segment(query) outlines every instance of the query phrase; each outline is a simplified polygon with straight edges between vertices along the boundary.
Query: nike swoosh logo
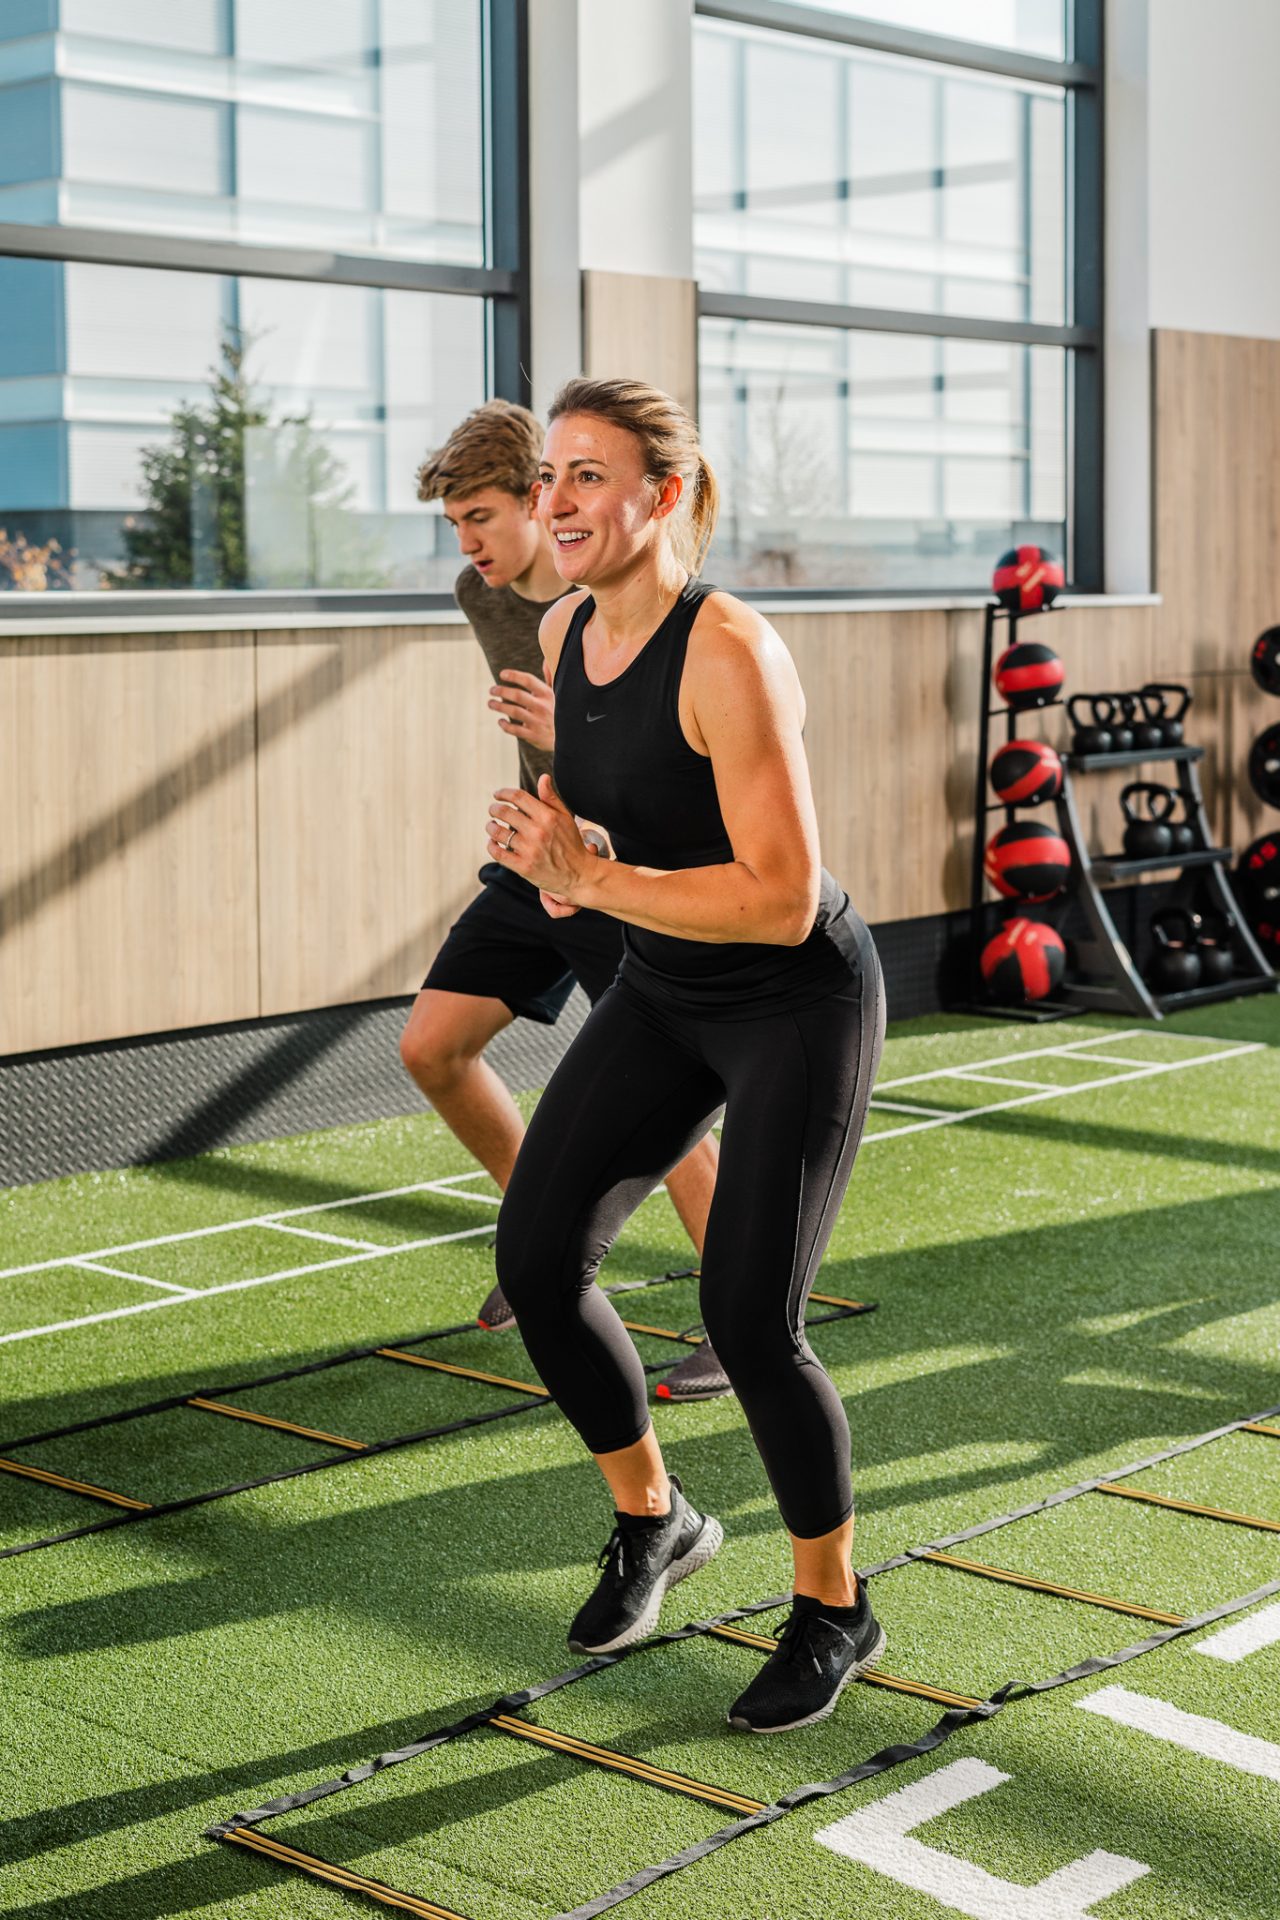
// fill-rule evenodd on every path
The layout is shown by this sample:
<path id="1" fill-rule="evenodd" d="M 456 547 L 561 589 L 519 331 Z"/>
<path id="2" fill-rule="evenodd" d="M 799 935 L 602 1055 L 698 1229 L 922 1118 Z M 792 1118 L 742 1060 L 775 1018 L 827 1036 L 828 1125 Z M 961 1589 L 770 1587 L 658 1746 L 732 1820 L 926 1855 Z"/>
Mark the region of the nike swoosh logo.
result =
<path id="1" fill-rule="evenodd" d="M 603 714 L 592 715 L 588 713 L 586 717 L 588 724 L 606 717 L 608 715 L 601 713 Z"/>

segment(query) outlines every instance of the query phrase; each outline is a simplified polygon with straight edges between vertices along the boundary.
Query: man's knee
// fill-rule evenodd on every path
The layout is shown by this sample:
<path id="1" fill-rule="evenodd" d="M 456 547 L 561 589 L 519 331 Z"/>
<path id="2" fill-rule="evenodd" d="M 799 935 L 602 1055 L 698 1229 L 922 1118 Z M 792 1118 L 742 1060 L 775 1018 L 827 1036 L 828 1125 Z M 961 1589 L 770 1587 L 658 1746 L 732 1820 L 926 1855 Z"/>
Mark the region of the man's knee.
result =
<path id="1" fill-rule="evenodd" d="M 465 1035 L 436 1020 L 411 1016 L 401 1034 L 399 1048 L 402 1063 L 413 1079 L 428 1095 L 449 1092 L 462 1081 L 482 1050 Z"/>

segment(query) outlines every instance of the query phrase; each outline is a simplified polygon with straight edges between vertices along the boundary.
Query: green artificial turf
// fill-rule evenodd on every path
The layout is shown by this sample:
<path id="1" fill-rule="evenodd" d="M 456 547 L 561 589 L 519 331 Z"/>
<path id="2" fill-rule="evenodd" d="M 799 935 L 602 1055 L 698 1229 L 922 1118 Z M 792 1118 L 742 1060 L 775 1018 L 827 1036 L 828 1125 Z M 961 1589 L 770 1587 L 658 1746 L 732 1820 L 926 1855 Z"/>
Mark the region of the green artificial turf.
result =
<path id="1" fill-rule="evenodd" d="M 1098 1019 L 1040 1028 L 957 1019 L 911 1023 L 890 1033 L 876 1112 L 818 1286 L 880 1307 L 812 1334 L 850 1412 L 863 1565 L 1280 1402 L 1280 1003 L 1255 999 L 1135 1032 Z M 527 1414 L 0 1563 L 0 1912 L 37 1917 L 330 1916 L 374 1908 L 201 1837 L 210 1822 L 336 1774 L 570 1663 L 563 1636 L 611 1522 L 594 1470 L 554 1408 Z M 0 1332 L 88 1321 L 0 1346 L 0 1441 L 169 1395 L 226 1388 L 232 1404 L 344 1437 L 373 1442 L 510 1403 L 512 1392 L 377 1358 L 252 1390 L 235 1383 L 336 1352 L 470 1321 L 492 1282 L 492 1185 L 427 1113 L 144 1169 L 84 1176 L 0 1196 L 0 1267 L 42 1266 L 0 1281 Z M 640 1919 L 794 1920 L 850 1912 L 913 1920 L 946 1913 L 946 1855 L 1027 1887 L 1100 1847 L 1150 1868 L 1098 1908 L 1107 1920 L 1280 1920 L 1280 1786 L 1078 1710 L 1078 1699 L 1116 1684 L 1279 1742 L 1280 1645 L 1228 1666 L 1180 1642 L 1080 1685 L 1011 1706 L 929 1756 L 801 1810 L 638 1895 L 623 1911 Z M 728 1822 L 729 1814 L 483 1731 L 264 1827 L 265 1833 L 483 1920 L 546 1920 Z M 942 1710 L 924 1700 L 858 1685 L 822 1726 L 766 1742 L 732 1735 L 722 1716 L 760 1656 L 702 1638 L 644 1652 L 534 1705 L 530 1719 L 764 1801 L 921 1735 Z M 1178 1613 L 1195 1613 L 1280 1577 L 1280 1536 L 1091 1493 L 956 1549 L 967 1557 Z M 889 1672 L 975 1695 L 1141 1641 L 1142 1620 L 918 1564 L 876 1578 Z M 786 1540 L 736 1402 L 656 1407 L 659 1438 L 696 1499 L 725 1521 L 725 1549 L 667 1605 L 668 1625 L 785 1591 Z M 336 1451 L 327 1445 L 188 1408 L 27 1448 L 16 1458 L 151 1502 L 265 1475 Z M 816 1843 L 814 1835 L 904 1786 L 972 1757 L 1009 1777 L 912 1835 L 945 1858 L 936 1898 Z M 1280 1440 L 1242 1433 L 1140 1475 L 1149 1490 L 1280 1520 Z M 0 1473 L 0 1546 L 111 1516 L 87 1498 Z M 661 1193 L 642 1206 L 606 1265 L 605 1279 L 649 1276 L 691 1260 L 672 1207 Z M 535 1379 L 517 1337 L 467 1330 L 416 1351 L 522 1381 Z M 624 1317 L 681 1330 L 697 1318 L 696 1282 L 678 1281 L 621 1299 Z M 1169 1066 L 1249 1045 L 1255 1050 L 1136 1079 L 1121 1058 Z M 681 1347 L 638 1334 L 645 1361 L 675 1362 Z M 253 1224 L 269 1214 L 322 1239 Z M 967 1064 L 997 1079 L 945 1078 Z"/>

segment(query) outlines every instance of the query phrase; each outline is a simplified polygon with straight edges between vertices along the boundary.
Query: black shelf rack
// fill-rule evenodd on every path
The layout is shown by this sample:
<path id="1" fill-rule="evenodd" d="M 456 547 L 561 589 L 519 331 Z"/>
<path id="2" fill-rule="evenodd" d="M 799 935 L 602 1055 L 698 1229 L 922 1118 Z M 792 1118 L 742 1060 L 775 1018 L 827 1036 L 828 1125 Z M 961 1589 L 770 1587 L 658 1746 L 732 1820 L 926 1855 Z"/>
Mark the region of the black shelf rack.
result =
<path id="1" fill-rule="evenodd" d="M 1158 1020 L 1173 1012 L 1275 989 L 1280 983 L 1253 937 L 1233 891 L 1227 871 L 1234 857 L 1232 849 L 1213 845 L 1198 773 L 1204 749 L 1187 746 L 1119 753 L 1064 756 L 1063 792 L 1056 803 L 1062 831 L 1072 850 L 1079 901 L 1089 925 L 1089 937 L 1075 941 L 1075 966 L 1061 989 L 1068 1001 L 1082 1009 L 1128 1013 Z M 1161 994 L 1145 980 L 1118 929 L 1103 887 L 1163 873 L 1176 874 L 1175 903 L 1189 907 L 1197 894 L 1234 923 L 1235 975 L 1226 982 Z M 1192 826 L 1198 844 L 1188 853 L 1154 858 L 1131 858 L 1122 854 L 1090 855 L 1081 825 L 1074 784 L 1081 775 L 1146 764 L 1171 765 L 1185 818 Z"/>
<path id="2" fill-rule="evenodd" d="M 1109 1011 L 1159 1020 L 1167 1014 L 1255 993 L 1275 991 L 1280 982 L 1250 930 L 1227 875 L 1234 851 L 1213 845 L 1198 773 L 1204 750 L 1194 745 L 1099 754 L 1064 754 L 1062 791 L 1055 803 L 1060 832 L 1071 850 L 1074 896 L 1087 924 L 1087 935 L 1073 940 L 1074 962 L 1056 998 L 1024 1008 L 996 1005 L 985 999 L 979 960 L 991 929 L 993 904 L 986 898 L 984 860 L 989 815 L 1002 811 L 1012 824 L 1020 811 L 988 797 L 992 721 L 1004 720 L 1007 740 L 1018 740 L 1019 710 L 989 705 L 997 624 L 1006 624 L 1010 646 L 1016 641 L 1020 614 L 991 602 L 986 609 L 983 648 L 983 700 L 980 719 L 970 923 L 971 960 L 975 999 L 966 1010 L 1033 1020 L 1059 1019 L 1084 1011 Z M 1117 926 L 1103 888 L 1163 873 L 1175 874 L 1174 903 L 1189 906 L 1197 895 L 1234 924 L 1233 947 L 1238 969 L 1229 981 L 1160 995 L 1145 980 Z M 1083 775 L 1156 764 L 1172 766 L 1186 821 L 1192 825 L 1197 845 L 1179 856 L 1139 859 L 1120 853 L 1091 855 L 1080 817 L 1074 782 Z M 1032 718 L 1063 702 L 1056 700 L 1022 711 Z M 1002 908 L 1021 911 L 1016 902 L 1000 902 Z"/>

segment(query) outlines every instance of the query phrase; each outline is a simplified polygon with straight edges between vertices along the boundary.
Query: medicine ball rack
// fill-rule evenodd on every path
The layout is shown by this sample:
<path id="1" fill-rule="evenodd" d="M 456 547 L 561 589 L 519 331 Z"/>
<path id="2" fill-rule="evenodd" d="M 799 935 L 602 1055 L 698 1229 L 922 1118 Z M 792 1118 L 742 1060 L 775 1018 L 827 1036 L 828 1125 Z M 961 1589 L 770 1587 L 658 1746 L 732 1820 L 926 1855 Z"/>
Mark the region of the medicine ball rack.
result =
<path id="1" fill-rule="evenodd" d="M 993 903 L 986 900 L 984 862 L 989 814 L 1002 811 L 1012 824 L 1018 811 L 988 797 L 992 720 L 1005 719 L 1007 741 L 1019 739 L 1018 720 L 1064 704 L 1060 698 L 1026 709 L 989 705 L 997 621 L 1008 623 L 1007 644 L 1015 644 L 1019 619 L 1032 617 L 990 601 L 985 611 L 970 918 L 970 958 L 975 998 L 961 1010 L 1033 1021 L 1061 1019 L 1085 1011 L 1119 1012 L 1158 1020 L 1173 1011 L 1275 989 L 1280 983 L 1249 928 L 1226 873 L 1234 851 L 1213 845 L 1198 774 L 1204 748 L 1185 746 L 1078 755 L 1063 753 L 1063 790 L 1054 802 L 1060 830 L 1072 853 L 1072 878 L 1091 936 L 1073 941 L 1073 964 L 1057 998 L 1022 1007 L 992 1003 L 986 996 L 979 967 Z M 1162 872 L 1178 874 L 1177 904 L 1189 905 L 1195 887 L 1206 886 L 1214 908 L 1234 921 L 1237 960 L 1245 963 L 1228 982 L 1159 995 L 1146 983 L 1117 927 L 1103 891 L 1103 885 L 1133 881 Z M 1074 794 L 1075 777 L 1158 762 L 1173 764 L 1185 819 L 1193 825 L 1200 845 L 1192 852 L 1151 858 L 1130 858 L 1123 854 L 1091 855 Z M 1055 611 L 1050 605 L 1034 617 Z"/>
<path id="2" fill-rule="evenodd" d="M 1019 620 L 1026 616 L 993 600 L 986 605 L 983 635 L 980 722 L 975 802 L 975 831 L 971 880 L 970 931 L 972 998 L 956 1011 L 1038 1023 L 1072 1017 L 1082 1009 L 1061 1000 L 1044 999 L 1028 1005 L 996 1003 L 988 997 L 981 970 L 981 958 L 990 930 L 990 902 L 986 899 L 984 862 L 988 817 L 995 812 L 1003 813 L 1009 825 L 1015 823 L 1018 809 L 990 798 L 989 775 L 992 720 L 1005 719 L 1007 742 L 1017 741 L 1020 711 L 1035 714 L 1063 705 L 1061 698 L 1045 702 L 1043 706 L 1020 710 L 989 704 L 995 656 L 996 622 L 1008 623 L 1007 646 L 1015 645 Z M 1054 612 L 1052 603 L 1034 617 Z M 1016 909 L 1016 902 L 1002 901 L 1001 906 Z"/>

